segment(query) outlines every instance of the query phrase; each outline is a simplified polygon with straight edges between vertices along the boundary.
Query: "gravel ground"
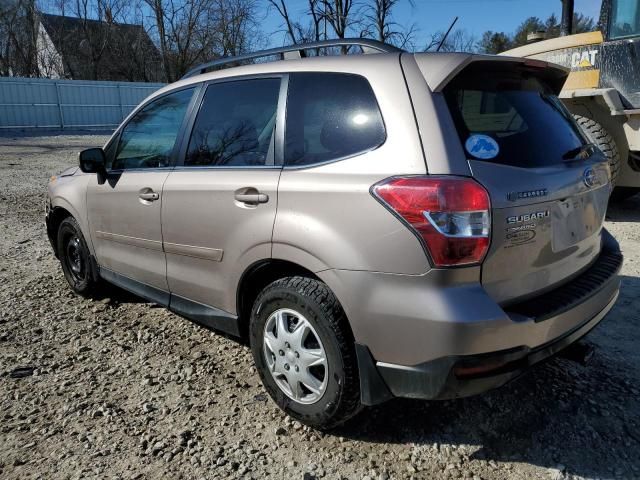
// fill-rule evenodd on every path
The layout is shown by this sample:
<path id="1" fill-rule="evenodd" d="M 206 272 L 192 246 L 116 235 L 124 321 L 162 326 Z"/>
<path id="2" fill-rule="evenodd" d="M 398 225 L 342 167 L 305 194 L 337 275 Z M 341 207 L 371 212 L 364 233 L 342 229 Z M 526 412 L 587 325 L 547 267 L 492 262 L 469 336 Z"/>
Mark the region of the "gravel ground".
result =
<path id="1" fill-rule="evenodd" d="M 61 270 L 51 251 L 43 226 L 44 187 L 48 177 L 75 163 L 77 150 L 104 143 L 104 136 L 0 137 L 0 478 L 314 478 L 458 478 L 485 479 L 640 478 L 640 357 L 638 325 L 640 318 L 640 196 L 609 209 L 607 226 L 622 244 L 626 258 L 620 299 L 604 323 L 588 337 L 598 350 L 587 367 L 564 359 L 554 359 L 504 388 L 474 398 L 442 402 L 395 400 L 367 410 L 330 435 L 316 432 L 286 418 L 267 397 L 260 384 L 247 347 L 191 323 L 115 288 L 93 302 L 73 295 L 66 286 Z"/>

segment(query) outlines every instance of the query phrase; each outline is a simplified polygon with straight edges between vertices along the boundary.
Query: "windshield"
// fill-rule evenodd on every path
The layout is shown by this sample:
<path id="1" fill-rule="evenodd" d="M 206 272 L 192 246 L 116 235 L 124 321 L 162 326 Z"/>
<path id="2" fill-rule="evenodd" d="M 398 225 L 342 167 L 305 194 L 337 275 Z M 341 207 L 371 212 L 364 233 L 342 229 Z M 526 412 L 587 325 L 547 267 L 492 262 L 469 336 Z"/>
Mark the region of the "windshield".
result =
<path id="1" fill-rule="evenodd" d="M 445 88 L 444 93 L 462 143 L 469 158 L 526 168 L 546 166 L 577 158 L 584 158 L 589 154 L 588 143 L 569 113 L 548 85 L 530 69 L 516 68 L 512 65 L 488 67 L 480 62 L 468 67 Z"/>
<path id="2" fill-rule="evenodd" d="M 636 36 L 640 35 L 640 0 L 612 0 L 612 8 L 610 22 L 610 38 L 612 39 Z"/>

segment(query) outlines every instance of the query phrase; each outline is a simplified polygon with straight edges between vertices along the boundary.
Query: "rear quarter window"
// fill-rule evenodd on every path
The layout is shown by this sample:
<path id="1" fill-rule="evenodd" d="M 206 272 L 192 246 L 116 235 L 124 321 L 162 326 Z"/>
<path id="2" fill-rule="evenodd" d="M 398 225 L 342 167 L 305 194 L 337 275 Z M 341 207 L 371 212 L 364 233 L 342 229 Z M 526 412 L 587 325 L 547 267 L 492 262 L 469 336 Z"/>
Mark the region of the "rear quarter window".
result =
<path id="1" fill-rule="evenodd" d="M 469 158 L 526 168 L 547 166 L 574 159 L 587 142 L 571 115 L 547 84 L 533 72 L 518 68 L 485 68 L 480 62 L 467 68 L 445 88 L 444 93 L 462 144 L 466 149 L 468 139 L 491 137 L 498 146 L 498 151 L 487 159 L 465 150 Z"/>
<path id="2" fill-rule="evenodd" d="M 342 159 L 363 153 L 376 148 L 385 142 L 386 135 L 382 117 L 374 94 L 367 80 L 359 75 L 335 73 L 295 73 L 290 75 L 287 103 L 285 142 L 285 166 L 304 166 Z"/>

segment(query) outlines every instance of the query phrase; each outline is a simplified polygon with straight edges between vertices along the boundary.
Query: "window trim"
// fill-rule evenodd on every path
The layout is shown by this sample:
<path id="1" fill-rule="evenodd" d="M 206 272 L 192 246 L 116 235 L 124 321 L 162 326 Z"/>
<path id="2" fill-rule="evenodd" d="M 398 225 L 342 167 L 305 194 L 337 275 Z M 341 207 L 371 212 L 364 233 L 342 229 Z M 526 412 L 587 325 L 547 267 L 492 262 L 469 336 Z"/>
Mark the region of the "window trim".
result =
<path id="1" fill-rule="evenodd" d="M 309 71 L 300 71 L 292 72 L 289 76 L 295 76 L 299 74 L 312 74 L 323 75 L 328 74 L 335 75 L 354 76 L 362 78 L 367 84 L 372 92 L 375 103 L 381 118 L 384 133 L 384 137 L 381 142 L 377 145 L 368 149 L 349 155 L 304 165 L 285 165 L 284 149 L 286 138 L 286 113 L 283 127 L 282 146 L 282 168 L 285 170 L 299 170 L 313 168 L 339 162 L 367 154 L 380 148 L 385 145 L 388 139 L 387 127 L 383 113 L 374 90 L 368 79 L 364 76 L 356 73 L 336 71 L 323 71 L 311 70 Z M 285 112 L 288 113 L 289 87 L 289 78 L 288 80 L 286 102 L 287 108 Z"/>
<path id="2" fill-rule="evenodd" d="M 111 157 L 107 160 L 107 164 L 111 165 L 115 159 L 122 132 L 141 110 L 152 103 L 174 93 L 190 89 L 194 89 L 183 119 L 178 131 L 176 139 L 170 157 L 170 164 L 165 167 L 143 168 L 119 169 L 107 169 L 107 174 L 119 175 L 125 172 L 131 173 L 155 171 L 166 171 L 173 170 L 177 163 L 177 158 L 178 148 L 182 141 L 185 128 L 187 125 L 187 120 L 190 116 L 195 105 L 195 101 L 199 96 L 202 89 L 202 83 L 192 83 L 179 88 L 170 90 L 147 100 L 137 106 L 129 115 L 125 122 L 121 123 L 103 149 L 104 150 L 108 149 L 114 141 L 117 144 Z"/>
<path id="3" fill-rule="evenodd" d="M 198 94 L 196 105 L 191 112 L 184 134 L 181 139 L 181 143 L 177 158 L 173 167 L 174 171 L 222 170 L 278 170 L 282 168 L 284 139 L 284 108 L 283 96 L 287 90 L 289 73 L 264 73 L 260 74 L 244 75 L 210 80 L 202 83 L 202 87 Z M 267 156 L 267 161 L 270 165 L 243 166 L 237 165 L 212 165 L 190 166 L 184 165 L 184 162 L 197 117 L 202 108 L 205 95 L 209 86 L 218 84 L 238 82 L 258 79 L 279 79 L 280 83 L 274 129 Z"/>

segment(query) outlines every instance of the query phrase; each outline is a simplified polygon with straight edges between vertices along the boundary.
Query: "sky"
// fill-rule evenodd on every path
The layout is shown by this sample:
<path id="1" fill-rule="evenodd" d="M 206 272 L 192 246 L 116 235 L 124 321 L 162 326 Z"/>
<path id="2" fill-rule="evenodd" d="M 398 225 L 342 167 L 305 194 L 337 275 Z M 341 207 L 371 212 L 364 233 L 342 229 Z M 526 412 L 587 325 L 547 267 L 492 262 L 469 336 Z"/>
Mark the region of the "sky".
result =
<path id="1" fill-rule="evenodd" d="M 456 16 L 460 17 L 454 28 L 462 29 L 479 38 L 485 30 L 512 32 L 526 17 L 537 16 L 544 20 L 553 12 L 560 18 L 561 0 L 414 0 L 413 8 L 408 0 L 399 3 L 394 14 L 395 21 L 406 27 L 415 22 L 419 28 L 415 43 L 417 48 L 424 44 L 433 32 L 446 29 Z M 575 10 L 598 20 L 601 0 L 575 0 Z M 275 10 L 270 10 L 262 26 L 265 31 L 275 31 L 282 27 L 282 22 Z M 289 0 L 290 13 L 299 15 L 304 12 L 308 0 Z M 283 44 L 284 34 L 276 34 L 271 37 L 270 42 L 275 46 Z"/>

